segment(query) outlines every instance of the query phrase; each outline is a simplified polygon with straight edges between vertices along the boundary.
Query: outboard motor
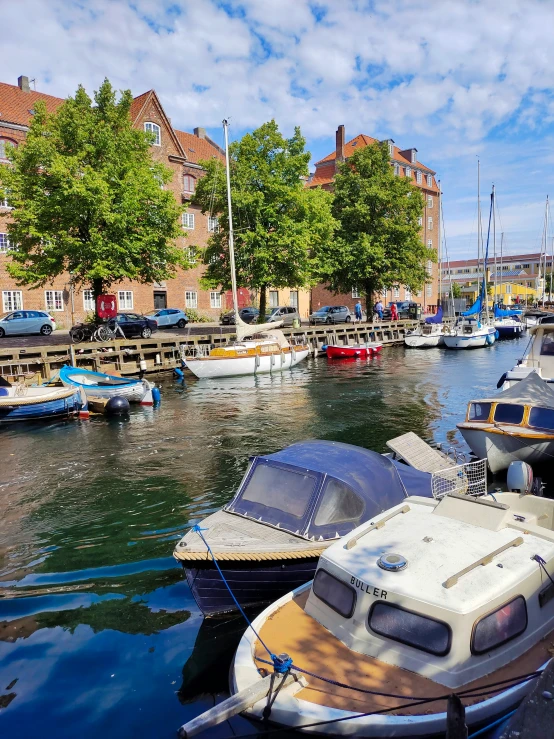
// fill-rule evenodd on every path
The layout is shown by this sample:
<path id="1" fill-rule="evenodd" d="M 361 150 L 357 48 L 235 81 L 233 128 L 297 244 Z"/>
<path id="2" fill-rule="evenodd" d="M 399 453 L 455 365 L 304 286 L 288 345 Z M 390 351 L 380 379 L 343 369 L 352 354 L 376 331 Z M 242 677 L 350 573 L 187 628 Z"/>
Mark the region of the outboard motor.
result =
<path id="1" fill-rule="evenodd" d="M 534 486 L 533 472 L 530 465 L 522 461 L 514 461 L 509 464 L 507 475 L 507 487 L 510 492 L 516 492 L 523 495 L 531 494 Z"/>

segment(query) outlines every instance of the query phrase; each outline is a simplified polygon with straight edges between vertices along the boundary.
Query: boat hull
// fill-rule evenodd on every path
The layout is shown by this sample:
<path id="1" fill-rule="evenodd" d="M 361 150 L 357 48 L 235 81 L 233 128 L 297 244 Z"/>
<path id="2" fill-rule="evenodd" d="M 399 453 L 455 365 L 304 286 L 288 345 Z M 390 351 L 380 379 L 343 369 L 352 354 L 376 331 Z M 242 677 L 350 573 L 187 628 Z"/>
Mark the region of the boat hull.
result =
<path id="1" fill-rule="evenodd" d="M 486 458 L 490 470 L 494 474 L 508 468 L 509 464 L 514 461 L 523 461 L 531 465 L 541 463 L 550 462 L 554 453 L 554 438 L 548 439 L 531 439 L 527 436 L 520 435 L 513 432 L 507 433 L 500 433 L 483 429 L 468 428 L 459 423 L 458 427 L 464 439 L 475 455 L 480 459 Z"/>
<path id="2" fill-rule="evenodd" d="M 405 739 L 413 737 L 430 738 L 445 736 L 447 717 L 446 712 L 423 712 L 419 714 L 378 714 L 356 717 L 360 714 L 315 703 L 299 698 L 294 691 L 283 690 L 273 701 L 270 719 L 272 723 L 298 730 L 304 725 L 319 722 L 329 722 L 316 727 L 317 734 L 331 736 L 365 736 L 374 739 Z M 234 694 L 262 679 L 258 665 L 253 658 L 257 638 L 254 632 L 260 633 L 264 624 L 280 607 L 309 588 L 308 584 L 295 591 L 285 595 L 262 612 L 252 623 L 253 629 L 247 629 L 237 648 L 230 675 L 230 693 Z M 515 709 L 535 684 L 535 680 L 530 680 L 465 708 L 465 718 L 468 730 L 475 731 L 505 717 Z M 261 720 L 268 701 L 265 697 L 244 713 L 250 718 Z M 313 729 L 306 732 L 313 734 Z"/>
<path id="3" fill-rule="evenodd" d="M 444 337 L 440 334 L 425 335 L 419 334 L 409 334 L 404 337 L 404 344 L 410 348 L 430 348 L 440 346 L 444 343 Z"/>
<path id="4" fill-rule="evenodd" d="M 334 359 L 349 358 L 369 358 L 379 353 L 382 349 L 382 344 L 376 343 L 368 343 L 370 344 L 344 345 L 327 345 L 326 353 L 328 358 Z"/>
<path id="5" fill-rule="evenodd" d="M 500 324 L 495 326 L 500 338 L 503 339 L 511 338 L 515 338 L 519 336 L 523 333 L 525 329 L 524 325 L 520 323 L 516 325 L 502 325 Z"/>
<path id="6" fill-rule="evenodd" d="M 444 343 L 446 347 L 454 349 L 467 349 L 478 348 L 493 345 L 496 339 L 495 335 L 496 331 L 493 327 L 489 327 L 487 330 L 478 333 L 463 335 L 465 334 L 448 334 L 444 336 Z"/>
<path id="7" fill-rule="evenodd" d="M 67 387 L 82 388 L 87 398 L 96 399 L 109 399 L 113 397 L 123 397 L 131 403 L 140 403 L 144 405 L 153 405 L 152 384 L 143 379 L 127 379 L 94 372 L 78 368 L 63 368 L 60 372 L 60 381 Z M 114 384 L 110 385 L 111 380 Z"/>
<path id="8" fill-rule="evenodd" d="M 318 556 L 292 560 L 288 559 L 265 561 L 218 561 L 227 581 L 242 608 L 253 608 L 270 602 L 313 579 L 318 561 Z M 205 616 L 210 616 L 232 612 L 238 609 L 219 573 L 210 560 L 203 563 L 196 563 L 182 562 L 188 584 L 199 608 Z"/>
<path id="9" fill-rule="evenodd" d="M 297 351 L 293 350 L 285 352 L 264 355 L 260 354 L 225 358 L 191 357 L 184 360 L 187 367 L 198 379 L 242 376 L 247 375 L 254 375 L 264 373 L 281 372 L 295 366 L 309 355 L 308 347 Z"/>
<path id="10" fill-rule="evenodd" d="M 67 397 L 49 400 L 41 400 L 37 398 L 35 402 L 16 405 L 10 405 L 10 398 L 1 398 L 4 402 L 0 404 L 0 425 L 8 424 L 16 422 L 29 422 L 76 417 L 80 415 L 84 417 L 88 416 L 88 408 L 86 403 L 83 399 L 79 390 L 75 389 L 74 393 Z M 18 398 L 13 398 L 13 403 L 17 402 Z"/>

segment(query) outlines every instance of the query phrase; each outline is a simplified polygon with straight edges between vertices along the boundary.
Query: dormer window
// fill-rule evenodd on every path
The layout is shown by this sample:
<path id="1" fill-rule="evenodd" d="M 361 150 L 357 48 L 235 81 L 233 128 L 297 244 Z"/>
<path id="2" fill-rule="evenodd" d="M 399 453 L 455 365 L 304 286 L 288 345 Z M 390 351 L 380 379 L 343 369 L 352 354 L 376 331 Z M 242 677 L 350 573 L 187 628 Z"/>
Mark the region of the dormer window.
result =
<path id="1" fill-rule="evenodd" d="M 433 183 L 433 179 L 432 175 L 427 175 L 427 185 L 430 187 L 432 187 Z"/>
<path id="2" fill-rule="evenodd" d="M 398 164 L 394 164 L 394 173 L 397 177 L 400 173 L 400 168 Z"/>
<path id="3" fill-rule="evenodd" d="M 416 163 L 417 159 L 417 151 L 416 149 L 412 149 L 411 152 L 411 161 L 412 163 Z"/>
<path id="4" fill-rule="evenodd" d="M 418 171 L 416 173 L 416 180 L 418 184 L 422 184 L 422 173 Z"/>
<path id="5" fill-rule="evenodd" d="M 196 180 L 193 176 L 189 175 L 185 175 L 183 179 L 183 189 L 184 193 L 189 194 L 194 194 L 196 185 Z"/>
<path id="6" fill-rule="evenodd" d="M 407 177 L 411 178 L 412 174 L 412 171 L 410 167 L 406 167 L 405 170 L 406 177 Z"/>
<path id="7" fill-rule="evenodd" d="M 387 143 L 388 143 L 388 147 L 389 155 L 390 156 L 392 157 L 394 152 L 394 142 L 391 138 Z"/>
<path id="8" fill-rule="evenodd" d="M 154 123 L 150 122 L 146 122 L 144 125 L 144 131 L 151 134 L 154 136 L 153 145 L 160 146 L 161 144 L 161 131 L 160 126 Z"/>

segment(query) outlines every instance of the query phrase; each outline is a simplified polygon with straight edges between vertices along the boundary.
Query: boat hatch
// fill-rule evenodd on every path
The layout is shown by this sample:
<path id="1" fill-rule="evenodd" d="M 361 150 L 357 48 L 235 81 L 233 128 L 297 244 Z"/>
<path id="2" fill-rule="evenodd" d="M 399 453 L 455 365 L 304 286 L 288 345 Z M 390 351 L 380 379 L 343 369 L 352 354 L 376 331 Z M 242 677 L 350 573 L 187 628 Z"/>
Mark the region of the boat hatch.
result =
<path id="1" fill-rule="evenodd" d="M 415 494 L 431 496 L 430 476 L 396 463 L 374 452 L 334 442 L 313 441 L 296 444 L 272 455 L 254 458 L 238 493 L 225 510 L 274 526 L 309 539 L 327 540 L 343 536 L 373 516 L 402 502 L 406 498 L 408 488 Z M 399 472 L 400 465 L 406 469 Z"/>

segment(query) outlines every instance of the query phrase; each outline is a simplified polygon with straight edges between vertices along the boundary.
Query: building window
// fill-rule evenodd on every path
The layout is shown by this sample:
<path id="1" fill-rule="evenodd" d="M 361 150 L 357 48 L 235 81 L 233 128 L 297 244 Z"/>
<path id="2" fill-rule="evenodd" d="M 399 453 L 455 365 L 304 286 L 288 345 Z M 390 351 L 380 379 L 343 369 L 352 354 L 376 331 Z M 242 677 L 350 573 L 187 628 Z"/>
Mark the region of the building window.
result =
<path id="1" fill-rule="evenodd" d="M 394 173 L 397 177 L 400 173 L 400 168 L 398 164 L 394 164 Z"/>
<path id="2" fill-rule="evenodd" d="M 423 226 L 423 217 L 420 216 L 418 219 L 418 226 Z"/>
<path id="3" fill-rule="evenodd" d="M 359 288 L 355 287 L 352 287 L 351 296 L 355 299 L 359 299 L 362 297 L 360 292 Z"/>
<path id="4" fill-rule="evenodd" d="M 418 184 L 422 184 L 422 173 L 418 171 L 416 173 L 416 180 Z"/>
<path id="5" fill-rule="evenodd" d="M 432 284 L 430 283 L 429 282 L 426 286 L 426 297 L 431 297 L 432 295 Z"/>
<path id="6" fill-rule="evenodd" d="M 414 163 L 417 161 L 417 151 L 414 149 L 412 149 L 411 152 L 411 162 Z"/>
<path id="7" fill-rule="evenodd" d="M 221 293 L 216 291 L 211 291 L 210 294 L 210 307 L 215 309 L 217 308 L 221 308 Z"/>
<path id="8" fill-rule="evenodd" d="M 219 229 L 218 218 L 216 217 L 209 216 L 208 219 L 208 231 L 211 232 L 217 232 Z"/>
<path id="9" fill-rule="evenodd" d="M 393 143 L 390 139 L 387 143 L 388 143 L 388 146 L 389 156 L 393 157 Z"/>
<path id="10" fill-rule="evenodd" d="M 0 198 L 0 209 L 11 209 L 8 202 L 7 198 L 3 197 L 5 198 Z"/>
<path id="11" fill-rule="evenodd" d="M 427 207 L 429 208 L 433 208 L 433 198 L 432 196 L 428 196 L 427 199 Z"/>
<path id="12" fill-rule="evenodd" d="M 91 289 L 83 290 L 83 307 L 85 311 L 94 311 L 94 301 L 93 292 Z"/>
<path id="13" fill-rule="evenodd" d="M 8 161 L 7 143 L 13 146 L 17 146 L 16 142 L 11 140 L 7 139 L 0 138 L 0 161 Z"/>
<path id="14" fill-rule="evenodd" d="M 510 284 L 506 284 L 505 287 L 505 293 L 507 294 L 511 294 L 512 292 L 512 285 Z"/>
<path id="15" fill-rule="evenodd" d="M 428 239 L 427 244 L 428 248 L 433 248 L 433 241 L 430 237 L 430 239 Z"/>
<path id="16" fill-rule="evenodd" d="M 185 291 L 185 299 L 186 307 L 190 309 L 197 309 L 197 291 Z"/>
<path id="17" fill-rule="evenodd" d="M 411 294 L 411 290 L 407 287 L 405 287 L 405 300 L 410 301 L 412 296 Z"/>
<path id="18" fill-rule="evenodd" d="M 9 239 L 7 233 L 0 233 L 0 253 L 5 253 L 10 250 L 11 247 Z"/>
<path id="19" fill-rule="evenodd" d="M 428 230 L 433 230 L 433 219 L 432 217 L 428 217 L 428 225 L 427 223 Z"/>
<path id="20" fill-rule="evenodd" d="M 433 179 L 432 175 L 427 175 L 427 185 L 430 187 L 432 187 L 433 183 Z"/>
<path id="21" fill-rule="evenodd" d="M 524 264 L 522 265 L 523 269 L 526 269 L 530 268 L 530 264 L 528 263 L 529 264 Z"/>
<path id="22" fill-rule="evenodd" d="M 190 194 L 194 193 L 196 186 L 196 180 L 193 176 L 189 175 L 185 175 L 183 179 L 183 189 L 185 193 Z"/>
<path id="23" fill-rule="evenodd" d="M 289 306 L 294 308 L 298 311 L 298 291 L 296 290 L 292 290 L 290 291 L 289 302 Z"/>
<path id="24" fill-rule="evenodd" d="M 433 263 L 431 260 L 428 260 L 426 266 L 426 271 L 428 275 L 432 275 Z"/>
<path id="25" fill-rule="evenodd" d="M 45 302 L 47 311 L 63 311 L 64 307 L 63 300 L 63 291 L 59 290 L 46 290 L 45 293 Z"/>
<path id="26" fill-rule="evenodd" d="M 22 293 L 21 291 L 2 291 L 3 309 L 4 312 L 8 312 L 16 310 L 20 310 L 23 308 Z"/>
<path id="27" fill-rule="evenodd" d="M 182 224 L 185 229 L 193 230 L 195 226 L 195 214 L 186 212 L 182 214 Z"/>
<path id="28" fill-rule="evenodd" d="M 270 290 L 269 293 L 269 307 L 272 309 L 278 307 L 279 303 L 279 295 L 278 291 Z"/>
<path id="29" fill-rule="evenodd" d="M 195 247 L 187 247 L 186 250 L 187 257 L 190 264 L 196 264 L 198 260 L 197 259 L 197 252 Z"/>
<path id="30" fill-rule="evenodd" d="M 118 310 L 133 310 L 133 291 L 118 291 Z"/>
<path id="31" fill-rule="evenodd" d="M 400 296 L 400 290 L 399 286 L 394 286 L 393 289 L 393 298 L 394 300 L 398 300 Z"/>
<path id="32" fill-rule="evenodd" d="M 410 167 L 406 167 L 405 170 L 406 177 L 412 178 L 411 177 L 412 171 Z"/>
<path id="33" fill-rule="evenodd" d="M 144 130 L 148 133 L 153 134 L 154 138 L 153 145 L 160 146 L 161 144 L 161 131 L 160 126 L 154 123 L 150 122 L 146 122 L 144 125 Z"/>

